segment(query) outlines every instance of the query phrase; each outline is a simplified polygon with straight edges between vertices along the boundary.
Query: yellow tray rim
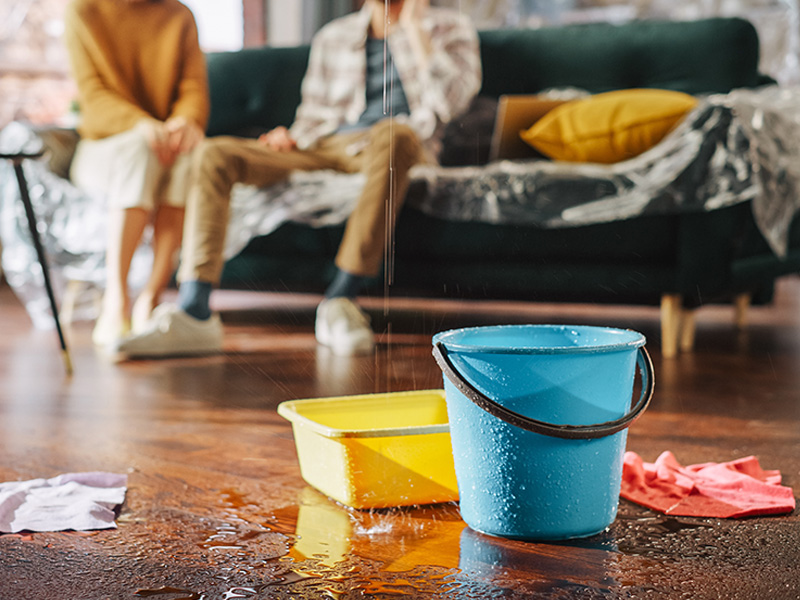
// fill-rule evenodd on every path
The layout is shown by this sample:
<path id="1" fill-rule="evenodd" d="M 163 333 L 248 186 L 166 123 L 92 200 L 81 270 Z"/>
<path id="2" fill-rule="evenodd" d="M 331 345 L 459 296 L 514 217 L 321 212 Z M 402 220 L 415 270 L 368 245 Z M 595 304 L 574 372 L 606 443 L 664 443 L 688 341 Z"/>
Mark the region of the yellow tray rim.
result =
<path id="1" fill-rule="evenodd" d="M 279 415 L 296 425 L 302 426 L 322 436 L 329 438 L 371 438 L 450 433 L 449 423 L 385 428 L 363 429 L 342 429 L 326 426 L 305 416 L 298 413 L 296 407 L 303 403 L 316 403 L 343 402 L 352 400 L 367 401 L 373 399 L 377 401 L 390 397 L 406 398 L 427 395 L 440 395 L 444 398 L 444 391 L 437 389 L 416 391 L 361 395 L 332 398 L 314 398 L 285 401 L 278 405 L 277 410 Z"/>

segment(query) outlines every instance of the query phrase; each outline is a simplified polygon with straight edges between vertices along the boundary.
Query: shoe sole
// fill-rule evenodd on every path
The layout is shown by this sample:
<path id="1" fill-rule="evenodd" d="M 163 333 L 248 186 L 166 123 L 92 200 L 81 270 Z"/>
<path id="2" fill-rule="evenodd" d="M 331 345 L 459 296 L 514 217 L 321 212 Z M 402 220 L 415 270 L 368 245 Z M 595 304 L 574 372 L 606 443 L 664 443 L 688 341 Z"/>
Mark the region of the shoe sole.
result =
<path id="1" fill-rule="evenodd" d="M 120 362 L 126 360 L 136 360 L 140 359 L 173 357 L 177 358 L 186 357 L 192 357 L 216 354 L 223 352 L 221 344 L 219 345 L 189 349 L 185 349 L 178 351 L 168 349 L 160 350 L 153 350 L 145 352 L 141 352 L 120 350 L 112 350 L 111 353 L 114 357 L 116 362 Z"/>
<path id="2" fill-rule="evenodd" d="M 337 345 L 330 342 L 325 335 L 321 335 L 315 332 L 315 336 L 319 344 L 328 348 L 336 355 L 341 356 L 363 355 L 372 353 L 375 347 L 375 343 L 373 339 L 360 341 L 351 345 Z"/>

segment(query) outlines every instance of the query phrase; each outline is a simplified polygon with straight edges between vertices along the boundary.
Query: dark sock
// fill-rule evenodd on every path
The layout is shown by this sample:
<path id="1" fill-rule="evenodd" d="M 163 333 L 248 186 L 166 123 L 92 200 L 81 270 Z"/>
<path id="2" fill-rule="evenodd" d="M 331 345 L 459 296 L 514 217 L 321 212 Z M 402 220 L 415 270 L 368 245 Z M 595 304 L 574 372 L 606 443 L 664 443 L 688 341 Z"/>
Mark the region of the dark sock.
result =
<path id="1" fill-rule="evenodd" d="M 205 320 L 209 319 L 211 315 L 210 306 L 210 297 L 213 285 L 211 283 L 200 281 L 188 281 L 180 283 L 178 294 L 178 306 L 185 312 L 196 319 Z"/>
<path id="2" fill-rule="evenodd" d="M 339 269 L 334 279 L 326 290 L 325 295 L 326 298 L 344 297 L 351 298 L 355 298 L 360 291 L 364 278 L 360 276 L 351 274 Z"/>

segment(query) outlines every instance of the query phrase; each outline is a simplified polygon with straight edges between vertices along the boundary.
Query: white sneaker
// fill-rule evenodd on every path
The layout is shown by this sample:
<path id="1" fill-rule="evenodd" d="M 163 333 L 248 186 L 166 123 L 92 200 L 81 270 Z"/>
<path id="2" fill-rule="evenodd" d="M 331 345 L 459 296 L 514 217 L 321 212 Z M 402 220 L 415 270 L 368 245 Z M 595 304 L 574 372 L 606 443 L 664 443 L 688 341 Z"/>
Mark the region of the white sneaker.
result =
<path id="1" fill-rule="evenodd" d="M 97 319 L 92 332 L 92 340 L 95 345 L 102 348 L 106 348 L 118 343 L 130 333 L 131 325 L 129 321 L 115 322 L 111 319 L 107 317 L 105 313 L 101 313 Z"/>
<path id="2" fill-rule="evenodd" d="M 147 330 L 147 327 L 155 309 L 152 307 L 151 300 L 142 296 L 140 296 L 134 304 L 131 313 L 131 318 L 130 329 L 133 334 L 140 334 Z"/>
<path id="3" fill-rule="evenodd" d="M 370 325 L 368 316 L 349 298 L 338 297 L 323 300 L 317 308 L 315 330 L 317 341 L 321 344 L 329 347 L 335 354 L 344 356 L 349 355 L 370 353 L 375 346 L 374 335 Z"/>
<path id="4" fill-rule="evenodd" d="M 119 358 L 133 358 L 200 355 L 220 352 L 222 348 L 223 328 L 219 317 L 216 313 L 206 320 L 196 319 L 174 305 L 162 304 L 155 309 L 143 331 L 128 337 L 119 342 L 114 350 Z"/>

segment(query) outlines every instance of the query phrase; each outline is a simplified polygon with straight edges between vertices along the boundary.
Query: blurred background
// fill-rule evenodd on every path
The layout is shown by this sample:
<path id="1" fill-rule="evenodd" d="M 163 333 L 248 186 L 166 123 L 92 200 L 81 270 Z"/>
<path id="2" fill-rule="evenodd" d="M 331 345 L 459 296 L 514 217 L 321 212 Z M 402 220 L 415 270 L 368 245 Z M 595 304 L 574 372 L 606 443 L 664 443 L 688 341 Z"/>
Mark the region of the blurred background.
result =
<path id="1" fill-rule="evenodd" d="M 800 28 L 796 0 L 546 0 L 432 0 L 433 4 L 455 7 L 472 17 L 479 29 L 514 27 L 539 27 L 591 21 L 622 22 L 637 19 L 692 19 L 710 16 L 742 16 L 751 20 L 759 31 L 762 45 L 762 70 L 786 85 L 796 85 L 800 80 L 798 65 Z M 62 42 L 64 9 L 70 0 L 0 0 L 0 128 L 13 120 L 71 126 L 74 89 L 69 76 L 66 55 Z M 195 14 L 203 48 L 210 52 L 229 51 L 266 44 L 280 46 L 307 43 L 316 30 L 330 19 L 358 8 L 362 0 L 183 0 Z"/>

